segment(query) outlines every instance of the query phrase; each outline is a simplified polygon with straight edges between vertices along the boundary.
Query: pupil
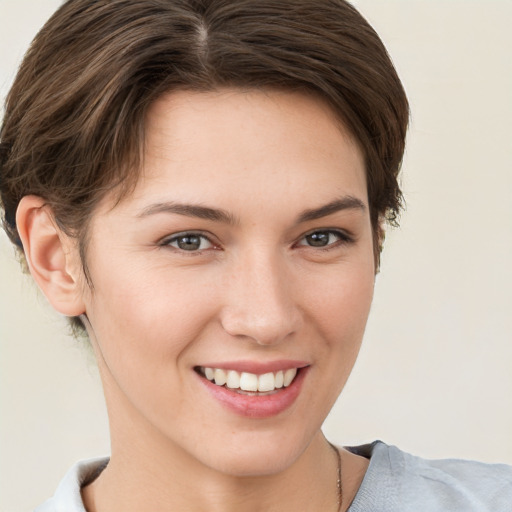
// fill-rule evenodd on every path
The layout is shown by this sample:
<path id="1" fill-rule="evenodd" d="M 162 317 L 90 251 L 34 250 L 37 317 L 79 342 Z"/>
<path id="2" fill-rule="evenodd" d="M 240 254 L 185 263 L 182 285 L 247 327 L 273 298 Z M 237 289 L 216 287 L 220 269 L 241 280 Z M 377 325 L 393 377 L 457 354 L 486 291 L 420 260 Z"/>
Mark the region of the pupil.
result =
<path id="1" fill-rule="evenodd" d="M 179 238 L 177 242 L 180 249 L 190 251 L 199 249 L 201 241 L 199 236 L 190 235 L 188 236 L 184 236 Z"/>
<path id="2" fill-rule="evenodd" d="M 329 233 L 327 232 L 316 232 L 309 235 L 308 234 L 306 238 L 307 240 L 309 245 L 317 247 L 322 247 L 328 245 L 329 239 Z"/>

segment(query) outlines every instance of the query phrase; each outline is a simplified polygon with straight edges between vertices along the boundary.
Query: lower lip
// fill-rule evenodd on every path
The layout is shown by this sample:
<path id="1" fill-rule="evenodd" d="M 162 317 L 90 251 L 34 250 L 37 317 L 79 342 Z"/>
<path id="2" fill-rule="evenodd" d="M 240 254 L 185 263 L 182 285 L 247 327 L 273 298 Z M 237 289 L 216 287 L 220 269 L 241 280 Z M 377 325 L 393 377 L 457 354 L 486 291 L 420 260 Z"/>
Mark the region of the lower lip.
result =
<path id="1" fill-rule="evenodd" d="M 242 416 L 253 418 L 267 418 L 275 416 L 281 413 L 290 407 L 294 402 L 300 393 L 303 382 L 307 373 L 308 367 L 299 370 L 297 375 L 291 385 L 285 388 L 284 387 L 272 394 L 260 395 L 246 395 L 225 387 L 216 385 L 205 378 L 197 375 L 201 382 L 212 395 L 216 399 L 223 405 L 232 411 Z"/>

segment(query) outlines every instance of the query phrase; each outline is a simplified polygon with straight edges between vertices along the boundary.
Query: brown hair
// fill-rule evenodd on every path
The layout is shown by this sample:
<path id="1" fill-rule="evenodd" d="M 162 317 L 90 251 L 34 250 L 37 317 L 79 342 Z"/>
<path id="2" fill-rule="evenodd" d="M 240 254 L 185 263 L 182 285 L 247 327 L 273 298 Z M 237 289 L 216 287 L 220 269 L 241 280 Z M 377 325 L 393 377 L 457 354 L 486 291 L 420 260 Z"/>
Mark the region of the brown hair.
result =
<path id="1" fill-rule="evenodd" d="M 79 238 L 84 270 L 87 225 L 94 208 L 109 190 L 119 187 L 121 197 L 136 183 L 140 170 L 145 118 L 148 108 L 162 93 L 177 89 L 206 91 L 224 87 L 277 88 L 310 91 L 326 100 L 357 141 L 365 156 L 371 221 L 377 241 L 381 219 L 396 221 L 401 205 L 401 193 L 397 178 L 404 150 L 409 111 L 405 92 L 380 38 L 353 6 L 342 0 L 68 0 L 50 19 L 36 37 L 27 53 L 7 98 L 3 125 L 0 132 L 0 192 L 4 215 L 4 227 L 11 240 L 22 249 L 15 222 L 15 213 L 21 197 L 32 193 L 44 198 L 53 210 L 56 220 L 64 231 Z"/>

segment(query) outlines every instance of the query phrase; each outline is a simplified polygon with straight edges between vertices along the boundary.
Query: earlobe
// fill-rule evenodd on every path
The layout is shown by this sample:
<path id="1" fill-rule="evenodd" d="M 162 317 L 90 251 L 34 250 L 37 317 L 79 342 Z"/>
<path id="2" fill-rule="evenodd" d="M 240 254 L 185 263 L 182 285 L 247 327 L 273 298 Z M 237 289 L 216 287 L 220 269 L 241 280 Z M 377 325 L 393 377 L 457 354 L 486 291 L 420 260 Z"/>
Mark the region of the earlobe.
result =
<path id="1" fill-rule="evenodd" d="M 83 313 L 85 309 L 82 297 L 82 289 L 80 281 L 78 251 L 74 250 L 74 242 L 58 228 L 51 209 L 42 198 L 35 196 L 25 196 L 21 200 L 17 210 L 16 221 L 19 234 L 22 241 L 26 259 L 31 274 L 44 294 L 55 309 L 66 316 L 77 316 Z"/>

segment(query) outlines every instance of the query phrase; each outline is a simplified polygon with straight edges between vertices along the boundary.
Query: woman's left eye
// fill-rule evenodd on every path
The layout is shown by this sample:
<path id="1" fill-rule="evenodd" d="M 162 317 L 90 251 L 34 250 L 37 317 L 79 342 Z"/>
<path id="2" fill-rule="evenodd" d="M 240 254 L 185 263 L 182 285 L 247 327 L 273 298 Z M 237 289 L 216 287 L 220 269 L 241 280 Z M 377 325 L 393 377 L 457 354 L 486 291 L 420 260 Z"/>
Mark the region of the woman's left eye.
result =
<path id="1" fill-rule="evenodd" d="M 329 230 L 319 230 L 307 234 L 300 239 L 297 245 L 318 248 L 328 248 L 339 242 L 344 243 L 350 242 L 351 238 L 341 231 Z"/>
<path id="2" fill-rule="evenodd" d="M 170 246 L 181 251 L 194 252 L 209 249 L 215 246 L 213 244 L 206 236 L 196 233 L 181 233 L 165 240 L 160 244 L 164 246 Z"/>

